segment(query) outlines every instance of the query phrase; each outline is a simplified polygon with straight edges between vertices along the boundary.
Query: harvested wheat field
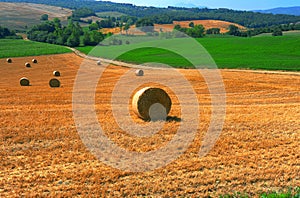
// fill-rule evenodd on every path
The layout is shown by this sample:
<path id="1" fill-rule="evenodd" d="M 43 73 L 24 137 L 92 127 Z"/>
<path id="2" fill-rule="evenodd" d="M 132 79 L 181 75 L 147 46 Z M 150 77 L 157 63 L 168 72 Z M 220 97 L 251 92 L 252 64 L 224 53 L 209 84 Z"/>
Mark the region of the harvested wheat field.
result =
<path id="1" fill-rule="evenodd" d="M 204 26 L 206 30 L 212 28 L 220 28 L 220 32 L 223 33 L 225 33 L 229 31 L 229 27 L 230 25 L 234 25 L 238 27 L 241 30 L 246 30 L 247 28 L 238 24 L 225 21 L 217 20 L 194 20 L 193 21 L 176 21 L 172 22 L 176 25 L 178 24 L 182 26 L 183 27 L 189 27 L 189 24 L 192 22 L 196 25 L 198 25 L 200 24 Z"/>
<path id="2" fill-rule="evenodd" d="M 198 96 L 201 116 L 197 134 L 187 151 L 178 159 L 166 166 L 153 171 L 136 173 L 122 171 L 111 167 L 98 160 L 87 149 L 81 140 L 75 126 L 72 109 L 72 92 L 76 74 L 83 59 L 73 54 L 38 56 L 39 62 L 29 70 L 22 65 L 35 57 L 14 58 L 12 63 L 8 64 L 5 59 L 0 59 L 1 78 L 0 83 L 0 145 L 0 196 L 49 196 L 53 197 L 80 196 L 142 196 L 165 197 L 182 196 L 186 197 L 207 196 L 217 197 L 229 193 L 240 192 L 255 196 L 262 192 L 285 190 L 289 187 L 300 186 L 300 75 L 289 75 L 221 70 L 227 94 L 226 118 L 223 130 L 213 149 L 204 157 L 200 158 L 198 154 L 203 136 L 208 129 L 211 112 L 210 97 L 205 82 L 191 70 L 179 70 L 191 83 Z M 124 67 L 110 66 L 104 72 L 97 88 L 95 107 L 99 121 L 105 130 L 107 136 L 121 147 L 131 151 L 146 152 L 162 147 L 174 136 L 180 124 L 179 120 L 171 119 L 165 124 L 162 130 L 148 138 L 136 138 L 126 133 L 119 128 L 112 114 L 111 101 L 113 88 L 122 75 L 131 70 Z M 157 76 L 169 78 L 173 75 L 169 71 L 144 69 L 145 76 L 152 76 L 154 81 Z M 180 106 L 176 96 L 169 92 L 173 105 L 169 115 L 180 118 Z M 48 84 L 56 69 L 63 74 L 59 79 L 62 87 L 53 89 Z M 19 79 L 25 76 L 30 80 L 30 86 L 24 87 L 20 86 Z M 143 124 L 141 120 L 132 113 L 133 121 Z M 94 60 L 89 62 L 96 67 L 95 71 L 101 69 Z M 132 72 L 132 78 L 144 78 L 135 76 L 135 68 Z"/>
<path id="3" fill-rule="evenodd" d="M 153 29 L 157 32 L 170 32 L 174 30 L 175 25 L 180 25 L 180 26 L 185 28 L 189 28 L 189 24 L 192 22 L 196 25 L 203 25 L 206 30 L 212 28 L 220 28 L 220 33 L 225 33 L 229 31 L 229 25 L 233 25 L 237 26 L 240 30 L 244 30 L 244 32 L 247 28 L 238 24 L 219 20 L 193 20 L 189 21 L 175 21 L 171 24 L 155 24 Z M 119 27 L 115 28 L 105 28 L 101 29 L 102 33 L 106 34 L 110 32 L 116 34 L 123 33 L 121 34 L 140 35 L 145 35 L 145 33 L 136 29 L 135 25 L 134 25 L 130 27 L 130 28 L 127 32 L 123 30 L 121 31 Z"/>

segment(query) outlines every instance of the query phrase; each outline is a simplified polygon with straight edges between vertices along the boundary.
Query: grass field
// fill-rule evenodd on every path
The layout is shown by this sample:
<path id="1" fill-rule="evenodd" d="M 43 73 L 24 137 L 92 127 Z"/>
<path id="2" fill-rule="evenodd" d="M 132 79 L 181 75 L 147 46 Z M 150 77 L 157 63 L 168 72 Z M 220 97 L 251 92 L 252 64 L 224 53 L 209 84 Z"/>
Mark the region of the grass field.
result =
<path id="1" fill-rule="evenodd" d="M 58 54 L 71 52 L 71 50 L 65 47 L 61 46 L 42 43 L 30 41 L 18 40 L 4 39 L 0 39 L 0 58 L 15 57 L 36 56 L 40 55 L 53 54 Z"/>
<path id="2" fill-rule="evenodd" d="M 281 70 L 300 71 L 300 34 L 294 33 L 292 34 L 287 34 L 282 37 L 270 37 L 266 36 L 262 37 L 244 38 L 237 37 L 215 38 L 202 38 L 197 40 L 210 54 L 219 68 L 231 68 L 254 69 L 277 70 Z M 147 62 L 153 62 L 164 63 L 176 67 L 185 68 L 191 66 L 186 60 L 172 52 L 166 52 L 165 50 L 154 48 L 140 48 L 142 44 L 130 44 L 132 45 L 112 46 L 101 46 L 94 49 L 91 47 L 78 48 L 81 52 L 88 53 L 92 50 L 92 55 L 107 58 L 112 58 L 119 50 L 128 51 L 128 52 L 118 57 L 117 60 L 133 63 L 141 64 Z M 185 39 L 181 39 L 181 47 L 191 54 L 195 53 L 193 48 L 192 50 L 189 45 L 185 43 Z M 172 43 L 172 40 L 157 40 L 148 42 L 159 42 L 167 42 Z M 134 36 L 127 38 L 133 40 Z M 179 43 L 177 39 L 175 43 Z"/>

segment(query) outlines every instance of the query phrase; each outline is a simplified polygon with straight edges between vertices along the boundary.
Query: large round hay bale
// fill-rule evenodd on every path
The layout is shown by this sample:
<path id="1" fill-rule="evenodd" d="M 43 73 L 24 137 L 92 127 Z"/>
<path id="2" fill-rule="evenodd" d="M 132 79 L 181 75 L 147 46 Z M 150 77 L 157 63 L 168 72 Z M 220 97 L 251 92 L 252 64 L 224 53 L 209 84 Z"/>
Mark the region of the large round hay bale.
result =
<path id="1" fill-rule="evenodd" d="M 135 71 L 136 76 L 144 76 L 144 71 L 140 69 L 139 69 Z"/>
<path id="2" fill-rule="evenodd" d="M 97 65 L 101 65 L 101 61 L 99 59 L 97 62 Z"/>
<path id="3" fill-rule="evenodd" d="M 12 59 L 11 58 L 7 58 L 6 62 L 7 60 L 7 63 L 12 63 Z"/>
<path id="4" fill-rule="evenodd" d="M 32 59 L 33 64 L 34 63 L 35 63 L 39 62 L 35 59 Z"/>
<path id="5" fill-rule="evenodd" d="M 29 86 L 30 84 L 29 78 L 28 80 L 26 77 L 24 77 L 20 79 L 20 85 L 23 86 Z"/>
<path id="6" fill-rule="evenodd" d="M 167 116 L 171 110 L 172 102 L 169 96 L 163 89 L 157 88 L 145 87 L 137 92 L 134 96 L 132 100 L 132 104 L 133 110 L 134 111 L 136 115 L 145 120 L 149 120 L 153 121 L 160 120 L 166 120 Z"/>
<path id="7" fill-rule="evenodd" d="M 60 72 L 58 71 L 53 71 L 53 75 L 57 77 L 61 76 Z"/>
<path id="8" fill-rule="evenodd" d="M 55 88 L 56 87 L 60 87 L 60 81 L 57 79 L 54 78 L 50 80 L 49 83 L 50 87 Z"/>
<path id="9" fill-rule="evenodd" d="M 31 67 L 30 63 L 26 62 L 25 65 L 25 66 L 29 68 L 30 67 Z"/>

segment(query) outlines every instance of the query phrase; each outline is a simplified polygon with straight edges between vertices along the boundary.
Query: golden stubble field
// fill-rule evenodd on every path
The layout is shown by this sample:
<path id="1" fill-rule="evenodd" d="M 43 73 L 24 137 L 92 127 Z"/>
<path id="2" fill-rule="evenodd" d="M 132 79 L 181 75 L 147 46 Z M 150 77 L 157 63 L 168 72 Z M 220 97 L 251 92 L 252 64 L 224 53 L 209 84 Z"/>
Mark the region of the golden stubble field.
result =
<path id="1" fill-rule="evenodd" d="M 202 139 L 208 127 L 211 113 L 210 98 L 205 82 L 191 70 L 179 70 L 192 84 L 198 96 L 201 116 L 197 136 L 183 156 L 165 167 L 150 172 L 134 173 L 121 171 L 104 164 L 90 153 L 80 139 L 74 123 L 72 108 L 72 97 L 73 85 L 77 71 L 83 59 L 73 54 L 38 56 L 38 64 L 33 64 L 31 68 L 25 68 L 23 64 L 34 57 L 14 58 L 12 64 L 5 63 L 5 59 L 0 59 L 0 143 L 0 196 L 18 197 L 23 196 L 53 196 L 57 197 L 76 196 L 89 196 L 93 197 L 104 196 L 151 196 L 158 197 L 181 196 L 191 197 L 196 196 L 208 196 L 217 197 L 221 194 L 240 192 L 244 192 L 254 196 L 261 192 L 272 191 L 300 185 L 300 75 L 271 74 L 221 70 L 227 94 L 226 118 L 223 131 L 215 145 L 207 156 L 199 158 L 198 154 Z M 113 117 L 111 109 L 111 93 L 115 84 L 123 74 L 131 69 L 122 67 L 111 66 L 105 70 L 97 88 L 96 108 L 99 121 L 103 126 L 108 137 L 125 149 L 142 152 L 153 150 L 165 145 L 175 134 L 180 122 L 170 121 L 165 124 L 163 130 L 149 138 L 135 138 L 120 130 Z M 61 78 L 62 88 L 51 89 L 48 84 L 54 70 L 59 70 L 62 74 Z M 180 106 L 175 95 L 171 94 L 174 103 L 170 115 L 180 117 Z M 145 75 L 153 75 L 154 82 L 157 75 L 170 77 L 170 72 L 162 70 L 158 71 L 145 70 Z M 25 75 L 31 80 L 32 87 L 19 87 L 19 79 Z M 143 123 L 133 115 L 133 121 Z"/>
<path id="2" fill-rule="evenodd" d="M 213 28 L 220 28 L 220 33 L 225 33 L 229 31 L 229 27 L 230 25 L 234 25 L 238 27 L 241 30 L 245 31 L 247 28 L 238 24 L 219 20 L 192 20 L 188 21 L 175 21 L 171 24 L 154 24 L 154 30 L 157 32 L 170 32 L 174 30 L 175 25 L 179 25 L 184 28 L 189 28 L 189 24 L 192 22 L 196 25 L 203 25 L 205 29 L 205 30 Z M 136 29 L 135 25 L 132 25 L 130 29 L 127 31 L 127 34 L 136 35 L 144 35 L 145 33 Z M 117 28 L 105 28 L 101 29 L 101 32 L 106 33 L 106 34 L 110 32 L 116 34 L 121 33 L 121 31 L 119 27 L 115 27 Z M 122 30 L 122 34 L 125 34 L 126 32 L 125 30 Z"/>

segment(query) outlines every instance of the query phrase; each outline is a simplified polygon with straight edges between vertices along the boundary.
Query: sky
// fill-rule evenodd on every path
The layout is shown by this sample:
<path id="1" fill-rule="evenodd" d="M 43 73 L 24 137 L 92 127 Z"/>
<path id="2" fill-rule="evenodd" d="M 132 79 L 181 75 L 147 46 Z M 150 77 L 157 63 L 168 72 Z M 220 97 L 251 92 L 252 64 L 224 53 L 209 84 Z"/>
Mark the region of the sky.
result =
<path id="1" fill-rule="evenodd" d="M 124 3 L 130 3 L 135 5 L 144 6 L 149 6 L 162 7 L 184 5 L 192 4 L 192 5 L 211 8 L 226 8 L 238 10 L 254 10 L 269 9 L 279 7 L 283 7 L 300 6 L 300 0 L 109 0 L 113 2 Z"/>

